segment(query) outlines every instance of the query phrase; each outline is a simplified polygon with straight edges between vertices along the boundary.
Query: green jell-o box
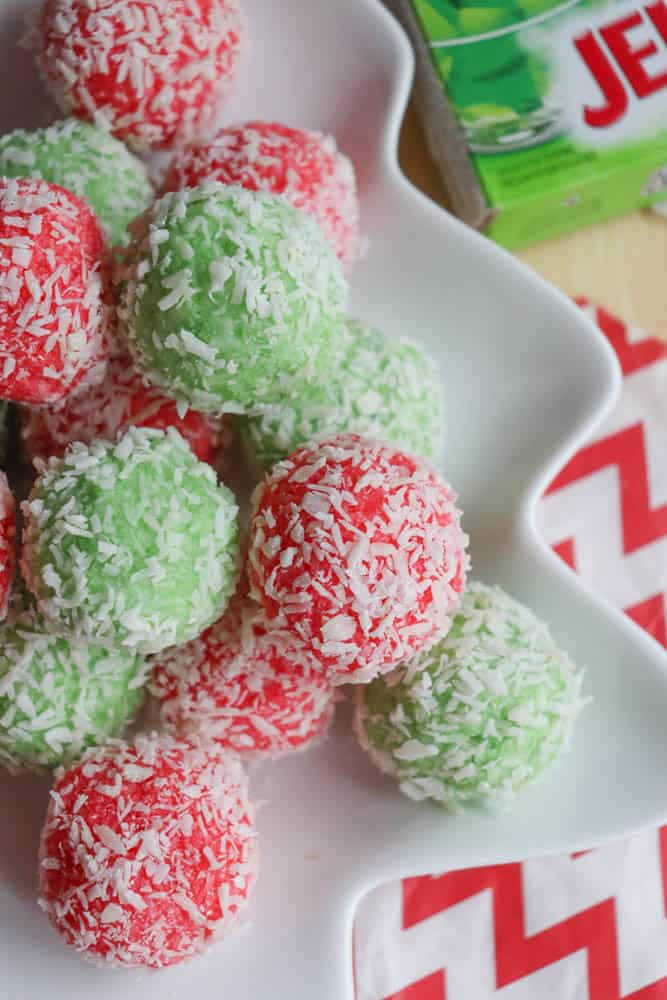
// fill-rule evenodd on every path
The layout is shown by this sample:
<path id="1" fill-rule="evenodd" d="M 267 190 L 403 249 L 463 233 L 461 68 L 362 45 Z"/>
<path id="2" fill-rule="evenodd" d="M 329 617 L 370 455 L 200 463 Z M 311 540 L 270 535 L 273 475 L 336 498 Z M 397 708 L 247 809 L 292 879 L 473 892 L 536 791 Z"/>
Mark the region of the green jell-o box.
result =
<path id="1" fill-rule="evenodd" d="M 517 248 L 667 198 L 667 0 L 505 0 L 385 0 L 411 34 L 417 54 L 417 99 L 431 151 L 442 173 L 454 212 L 508 248 Z"/>

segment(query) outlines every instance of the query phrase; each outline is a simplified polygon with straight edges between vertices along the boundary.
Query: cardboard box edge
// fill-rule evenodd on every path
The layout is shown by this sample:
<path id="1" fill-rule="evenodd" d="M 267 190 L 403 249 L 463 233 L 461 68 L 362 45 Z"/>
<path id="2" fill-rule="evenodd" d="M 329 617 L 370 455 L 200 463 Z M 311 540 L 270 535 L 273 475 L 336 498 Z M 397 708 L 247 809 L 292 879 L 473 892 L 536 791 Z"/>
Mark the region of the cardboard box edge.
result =
<path id="1" fill-rule="evenodd" d="M 443 180 L 453 213 L 465 222 L 477 229 L 485 229 L 500 211 L 490 205 L 471 159 L 463 133 L 432 61 L 429 48 L 410 0 L 384 0 L 385 5 L 396 18 L 407 33 L 412 43 L 416 57 L 415 100 L 430 154 L 434 161 Z"/>

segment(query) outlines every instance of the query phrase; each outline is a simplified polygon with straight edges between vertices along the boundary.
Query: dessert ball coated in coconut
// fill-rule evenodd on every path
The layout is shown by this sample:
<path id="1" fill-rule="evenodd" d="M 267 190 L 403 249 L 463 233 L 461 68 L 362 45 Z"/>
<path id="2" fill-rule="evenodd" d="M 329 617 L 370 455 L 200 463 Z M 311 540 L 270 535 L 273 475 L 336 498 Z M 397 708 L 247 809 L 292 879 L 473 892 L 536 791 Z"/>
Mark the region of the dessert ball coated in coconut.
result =
<path id="1" fill-rule="evenodd" d="M 447 635 L 430 648 L 358 692 L 355 726 L 361 743 L 379 768 L 397 779 L 404 794 L 416 800 L 431 798 L 455 809 L 471 802 L 488 801 L 508 805 L 518 790 L 539 778 L 568 745 L 574 721 L 585 703 L 581 694 L 582 674 L 555 642 L 546 626 L 530 610 L 498 588 L 471 582 Z"/>
<path id="2" fill-rule="evenodd" d="M 137 149 L 169 147 L 190 141 L 211 124 L 235 75 L 244 33 L 237 0 L 53 0 L 46 0 L 31 36 L 38 63 L 49 92 L 64 113 L 96 123 Z"/>
<path id="3" fill-rule="evenodd" d="M 42 617 L 18 593 L 13 600 L 7 619 L 0 627 L 0 761 L 11 771 L 47 769 L 69 763 L 91 746 L 103 743 L 109 738 L 120 736 L 141 705 L 148 667 L 140 655 L 119 647 L 113 649 L 73 638 L 52 635 Z"/>
<path id="4" fill-rule="evenodd" d="M 229 489 L 217 483 L 212 467 L 196 459 L 186 441 L 171 427 L 165 432 L 147 428 L 132 428 L 115 443 L 96 441 L 89 446 L 73 443 L 62 459 L 52 458 L 36 481 L 28 501 L 23 503 L 24 521 L 22 572 L 42 614 L 61 632 L 143 652 L 154 652 L 193 638 L 221 615 L 235 589 L 238 570 L 238 507 Z"/>
<path id="5" fill-rule="evenodd" d="M 173 647 L 154 657 L 151 690 L 161 703 L 162 719 L 169 730 L 181 735 L 198 734 L 246 758 L 274 757 L 310 746 L 326 733 L 334 714 L 334 694 L 331 684 L 314 665 L 303 648 L 274 637 L 261 609 L 245 597 L 234 597 L 224 615 L 198 638 L 183 646 Z"/>
<path id="6" fill-rule="evenodd" d="M 441 457 L 444 434 L 444 410 L 442 388 L 437 367 L 419 345 L 406 339 L 391 338 L 367 324 L 346 318 L 337 325 L 330 349 L 329 374 L 323 381 L 304 385 L 300 392 L 286 396 L 280 403 L 263 408 L 262 412 L 238 421 L 248 456 L 255 467 L 266 470 L 307 442 L 333 436 L 340 433 L 355 433 L 389 442 L 410 452 L 435 460 Z"/>
<path id="7" fill-rule="evenodd" d="M 452 489 L 429 463 L 386 444 L 351 434 L 305 445 L 274 468 L 255 492 L 249 532 L 248 572 L 252 598 L 261 603 L 273 630 L 302 643 L 334 683 L 367 682 L 433 642 L 446 631 L 463 589 L 468 565 L 467 543 Z"/>
<path id="8" fill-rule="evenodd" d="M 118 311 L 127 344 L 138 368 L 167 394 L 205 412 L 245 412 L 279 400 L 310 378 L 324 377 L 328 344 L 346 303 L 347 287 L 339 263 L 316 222 L 278 197 L 208 181 L 200 186 L 163 195 L 133 226 L 133 238 L 119 272 L 120 301 Z"/>
<path id="9" fill-rule="evenodd" d="M 69 191 L 39 179 L 0 178 L 0 398 L 37 405 L 58 403 L 76 389 L 100 380 L 104 375 L 111 319 L 107 304 L 108 256 L 99 222 L 89 207 Z"/>
<path id="10" fill-rule="evenodd" d="M 40 904 L 67 945 L 105 966 L 163 968 L 194 957 L 233 928 L 256 881 L 257 849 L 253 807 L 249 799 L 246 778 L 237 759 L 200 744 L 175 741 L 168 737 L 142 736 L 131 745 L 118 740 L 88 751 L 77 765 L 57 773 L 42 834 L 39 857 Z"/>

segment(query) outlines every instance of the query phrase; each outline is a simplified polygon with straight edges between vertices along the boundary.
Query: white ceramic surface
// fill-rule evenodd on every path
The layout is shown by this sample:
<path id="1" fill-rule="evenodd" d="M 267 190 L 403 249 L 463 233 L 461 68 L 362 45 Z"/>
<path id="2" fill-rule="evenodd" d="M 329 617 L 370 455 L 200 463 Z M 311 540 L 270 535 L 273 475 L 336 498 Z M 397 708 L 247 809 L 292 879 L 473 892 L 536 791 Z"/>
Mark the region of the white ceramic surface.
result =
<path id="1" fill-rule="evenodd" d="M 606 342 L 572 304 L 496 247 L 463 227 L 415 191 L 398 171 L 396 152 L 399 127 L 411 83 L 412 55 L 405 37 L 376 0 L 244 0 L 253 46 L 226 119 L 272 118 L 333 131 L 357 163 L 369 252 L 353 277 L 353 310 L 394 333 L 404 332 L 419 338 L 441 360 L 449 413 L 446 474 L 460 492 L 476 575 L 503 585 L 542 614 L 577 662 L 588 666 L 587 688 L 596 700 L 581 719 L 572 752 L 540 786 L 523 794 L 512 813 L 499 818 L 479 813 L 451 817 L 433 806 L 412 804 L 370 766 L 352 740 L 344 710 L 331 740 L 316 751 L 252 771 L 253 794 L 266 802 L 259 814 L 262 874 L 248 916 L 249 928 L 190 965 L 156 975 L 99 970 L 63 948 L 35 904 L 35 854 L 48 785 L 44 780 L 0 778 L 0 993 L 15 1000 L 142 1000 L 152 997 L 251 1000 L 351 1000 L 352 921 L 356 902 L 371 886 L 389 878 L 586 847 L 662 820 L 667 812 L 667 662 L 663 651 L 636 627 L 592 596 L 536 536 L 533 514 L 539 492 L 588 434 L 613 400 L 619 376 Z M 21 3 L 5 0 L 0 7 L 0 129 L 33 124 L 48 114 L 28 56 L 13 50 Z"/>

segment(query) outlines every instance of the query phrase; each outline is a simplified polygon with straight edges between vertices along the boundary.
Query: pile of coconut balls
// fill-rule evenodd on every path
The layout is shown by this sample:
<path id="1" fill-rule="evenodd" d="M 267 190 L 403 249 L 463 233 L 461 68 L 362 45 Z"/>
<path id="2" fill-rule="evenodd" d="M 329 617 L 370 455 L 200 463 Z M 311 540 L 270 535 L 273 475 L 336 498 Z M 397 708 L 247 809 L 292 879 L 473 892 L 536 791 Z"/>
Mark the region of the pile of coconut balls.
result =
<path id="1" fill-rule="evenodd" d="M 455 808 L 480 800 L 507 802 L 516 790 L 537 778 L 565 746 L 582 701 L 580 674 L 535 615 L 497 588 L 467 581 L 468 557 L 455 494 L 432 463 L 441 461 L 443 422 L 440 375 L 418 343 L 394 338 L 346 314 L 348 279 L 359 253 L 359 215 L 353 167 L 333 138 L 271 121 L 216 126 L 245 45 L 246 27 L 235 0 L 47 0 L 29 33 L 43 81 L 65 117 L 48 127 L 0 136 L 0 391 L 3 427 L 11 427 L 10 479 L 0 483 L 0 762 L 11 771 L 54 770 L 39 854 L 40 903 L 64 942 L 105 965 L 163 967 L 191 958 L 234 926 L 256 880 L 258 847 L 245 763 L 299 751 L 325 739 L 344 685 L 356 684 L 355 730 L 369 756 L 414 799 L 431 798 Z M 232 452 L 256 483 L 246 524 L 227 481 Z M 147 694 L 160 706 L 161 730 L 123 739 Z M 153 150 L 172 150 L 171 161 L 156 191 L 142 157 Z M 29 494 L 17 505 L 20 463 L 32 470 Z"/>

